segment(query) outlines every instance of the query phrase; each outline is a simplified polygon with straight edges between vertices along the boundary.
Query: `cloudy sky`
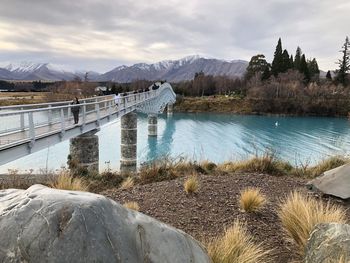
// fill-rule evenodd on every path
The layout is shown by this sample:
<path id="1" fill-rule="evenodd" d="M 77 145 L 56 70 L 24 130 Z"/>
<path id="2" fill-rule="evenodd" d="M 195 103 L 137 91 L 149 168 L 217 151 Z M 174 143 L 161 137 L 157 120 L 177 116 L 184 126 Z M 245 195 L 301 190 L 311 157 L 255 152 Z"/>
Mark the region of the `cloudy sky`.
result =
<path id="1" fill-rule="evenodd" d="M 249 60 L 254 54 L 263 53 L 271 61 L 278 38 L 282 38 L 283 47 L 294 54 L 298 44 L 308 58 L 316 57 L 322 70 L 337 68 L 335 62 L 340 56 L 339 50 L 343 43 L 346 35 L 350 35 L 350 0 L 200 0 L 132 0 L 0 0 L 0 63 L 26 61 L 47 62 L 77 69 L 92 70 L 103 72 L 122 64 L 129 65 L 140 62 L 154 62 L 170 59 L 176 59 L 193 54 L 229 60 L 238 59 Z"/>

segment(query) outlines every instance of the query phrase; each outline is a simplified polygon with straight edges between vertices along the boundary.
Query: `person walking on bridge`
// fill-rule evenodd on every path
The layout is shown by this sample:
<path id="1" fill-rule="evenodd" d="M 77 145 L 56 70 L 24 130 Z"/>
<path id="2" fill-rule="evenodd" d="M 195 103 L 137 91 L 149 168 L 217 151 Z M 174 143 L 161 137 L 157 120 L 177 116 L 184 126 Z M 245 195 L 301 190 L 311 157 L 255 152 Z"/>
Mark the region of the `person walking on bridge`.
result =
<path id="1" fill-rule="evenodd" d="M 71 107 L 71 111 L 73 114 L 74 120 L 74 124 L 78 124 L 79 120 L 79 115 L 80 107 L 79 105 L 80 103 L 77 97 L 75 97 L 75 98 L 71 104 L 74 106 Z"/>

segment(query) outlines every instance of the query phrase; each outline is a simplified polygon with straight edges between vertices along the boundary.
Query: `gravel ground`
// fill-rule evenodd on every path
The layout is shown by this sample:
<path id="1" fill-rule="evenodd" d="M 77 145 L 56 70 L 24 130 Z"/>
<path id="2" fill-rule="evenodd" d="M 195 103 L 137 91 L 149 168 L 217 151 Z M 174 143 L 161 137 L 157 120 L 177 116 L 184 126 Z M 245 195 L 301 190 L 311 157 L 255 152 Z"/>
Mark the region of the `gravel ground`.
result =
<path id="1" fill-rule="evenodd" d="M 276 213 L 279 200 L 291 191 L 297 189 L 306 192 L 305 184 L 307 180 L 288 177 L 279 177 L 262 174 L 234 174 L 230 175 L 199 175 L 200 187 L 196 194 L 186 194 L 183 187 L 185 177 L 174 180 L 135 186 L 130 189 L 110 189 L 100 193 L 120 203 L 135 201 L 140 205 L 140 212 L 164 222 L 188 233 L 198 240 L 203 242 L 222 233 L 226 227 L 230 226 L 236 218 L 246 222 L 250 233 L 258 243 L 262 243 L 267 249 L 273 249 L 271 256 L 272 262 L 286 263 L 300 260 L 292 244 L 287 242 Z M 268 203 L 258 214 L 248 214 L 239 210 L 238 199 L 240 191 L 247 187 L 258 187 L 267 197 Z"/>

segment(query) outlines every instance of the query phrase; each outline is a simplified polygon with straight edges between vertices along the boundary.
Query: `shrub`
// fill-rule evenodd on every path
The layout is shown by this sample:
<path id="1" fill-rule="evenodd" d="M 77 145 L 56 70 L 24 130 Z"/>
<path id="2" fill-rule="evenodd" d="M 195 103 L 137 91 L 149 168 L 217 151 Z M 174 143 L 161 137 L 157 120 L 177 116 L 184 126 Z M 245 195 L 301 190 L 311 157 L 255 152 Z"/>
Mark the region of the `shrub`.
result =
<path id="1" fill-rule="evenodd" d="M 139 211 L 140 208 L 137 202 L 127 202 L 123 204 L 124 207 L 130 209 L 137 211 Z"/>
<path id="2" fill-rule="evenodd" d="M 190 194 L 192 193 L 196 193 L 199 187 L 199 183 L 196 175 L 191 175 L 184 183 L 184 188 L 186 192 L 186 193 Z"/>
<path id="3" fill-rule="evenodd" d="M 74 178 L 69 174 L 68 170 L 62 170 L 58 176 L 54 180 L 50 185 L 53 188 L 65 190 L 82 191 L 88 191 L 88 186 L 79 178 Z"/>
<path id="4" fill-rule="evenodd" d="M 227 162 L 219 166 L 219 169 L 229 172 L 252 172 L 265 173 L 273 175 L 284 175 L 289 173 L 293 168 L 289 163 L 276 159 L 273 153 L 269 152 L 265 152 L 262 156 L 257 156 L 251 159 L 246 160 L 242 161 L 232 162 Z"/>
<path id="5" fill-rule="evenodd" d="M 299 253 L 303 256 L 305 246 L 310 235 L 315 226 L 320 223 L 329 223 L 333 222 L 340 223 L 346 223 L 346 213 L 341 207 L 328 203 L 326 204 L 313 198 L 294 191 L 282 202 L 280 203 L 279 208 L 278 215 L 281 221 L 283 227 L 287 233 L 288 237 L 292 239 L 298 248 Z"/>
<path id="6" fill-rule="evenodd" d="M 139 172 L 140 181 L 144 184 L 174 179 L 178 177 L 176 172 L 171 161 L 170 160 L 165 158 L 166 159 L 157 160 L 149 164 L 142 166 Z"/>
<path id="7" fill-rule="evenodd" d="M 248 188 L 240 192 L 240 198 L 239 200 L 240 208 L 246 212 L 255 212 L 259 210 L 265 205 L 266 201 L 266 200 L 265 196 L 261 193 L 259 189 L 255 188 Z"/>
<path id="8" fill-rule="evenodd" d="M 121 188 L 124 189 L 132 188 L 134 185 L 134 179 L 131 177 L 127 177 L 121 184 Z"/>
<path id="9" fill-rule="evenodd" d="M 263 248 L 261 244 L 255 244 L 252 237 L 248 233 L 246 226 L 237 220 L 231 227 L 227 229 L 222 237 L 216 238 L 207 245 L 208 253 L 214 263 L 247 263 L 266 262 L 267 260 L 266 256 L 269 252 Z"/>
<path id="10" fill-rule="evenodd" d="M 344 158 L 337 156 L 333 157 L 331 157 L 327 159 L 324 160 L 315 166 L 308 169 L 307 172 L 307 176 L 312 177 L 316 177 L 320 175 L 326 171 L 333 169 L 342 165 L 346 164 L 348 160 Z"/>

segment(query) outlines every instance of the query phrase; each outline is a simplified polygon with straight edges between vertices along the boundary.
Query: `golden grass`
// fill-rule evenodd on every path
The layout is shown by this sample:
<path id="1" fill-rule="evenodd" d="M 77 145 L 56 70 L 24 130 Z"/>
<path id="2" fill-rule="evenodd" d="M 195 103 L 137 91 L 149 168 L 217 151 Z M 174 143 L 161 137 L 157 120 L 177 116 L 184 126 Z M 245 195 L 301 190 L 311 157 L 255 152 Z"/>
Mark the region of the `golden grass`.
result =
<path id="1" fill-rule="evenodd" d="M 256 244 L 253 239 L 249 234 L 245 225 L 240 222 L 241 221 L 236 220 L 232 226 L 226 230 L 223 236 L 216 238 L 210 242 L 207 246 L 208 253 L 214 263 L 245 263 L 268 262 L 267 256 L 270 251 L 264 249 L 261 244 Z"/>
<path id="2" fill-rule="evenodd" d="M 65 190 L 82 191 L 88 191 L 88 186 L 81 180 L 83 179 L 75 178 L 74 178 L 70 175 L 68 170 L 64 170 L 60 172 L 60 173 L 56 178 L 50 185 L 53 188 Z"/>
<path id="3" fill-rule="evenodd" d="M 133 187 L 135 183 L 133 178 L 131 177 L 127 177 L 121 184 L 121 189 L 128 189 Z"/>
<path id="4" fill-rule="evenodd" d="M 137 211 L 139 211 L 140 208 L 138 203 L 136 202 L 130 201 L 132 202 L 127 202 L 123 204 L 124 207 L 130 209 Z"/>
<path id="5" fill-rule="evenodd" d="M 317 224 L 334 222 L 339 223 L 346 223 L 346 213 L 341 207 L 328 203 L 326 204 L 313 198 L 294 191 L 283 201 L 279 205 L 278 215 L 281 221 L 282 225 L 288 236 L 296 245 L 300 254 L 304 256 L 304 249 L 308 239 L 312 231 Z"/>
<path id="6" fill-rule="evenodd" d="M 197 192 L 199 187 L 199 182 L 197 176 L 198 175 L 192 175 L 187 179 L 185 180 L 184 184 L 184 188 L 185 192 L 189 194 Z"/>
<path id="7" fill-rule="evenodd" d="M 241 191 L 239 200 L 240 208 L 246 212 L 256 212 L 262 209 L 262 208 L 266 203 L 266 199 L 264 195 L 260 192 L 260 189 L 254 188 L 248 188 Z"/>
<path id="8" fill-rule="evenodd" d="M 251 159 L 241 161 L 231 162 L 226 162 L 218 166 L 219 170 L 227 172 L 250 172 L 265 173 L 273 175 L 281 175 L 288 174 L 292 171 L 293 167 L 287 162 L 282 161 L 275 158 L 274 154 L 269 152 L 265 152 L 262 156 L 257 156 Z"/>
<path id="9" fill-rule="evenodd" d="M 335 157 L 331 157 L 322 161 L 316 165 L 307 169 L 306 172 L 306 176 L 314 178 L 320 175 L 326 171 L 333 169 L 342 165 L 346 164 L 348 161 L 347 159 L 339 156 L 333 156 Z"/>

